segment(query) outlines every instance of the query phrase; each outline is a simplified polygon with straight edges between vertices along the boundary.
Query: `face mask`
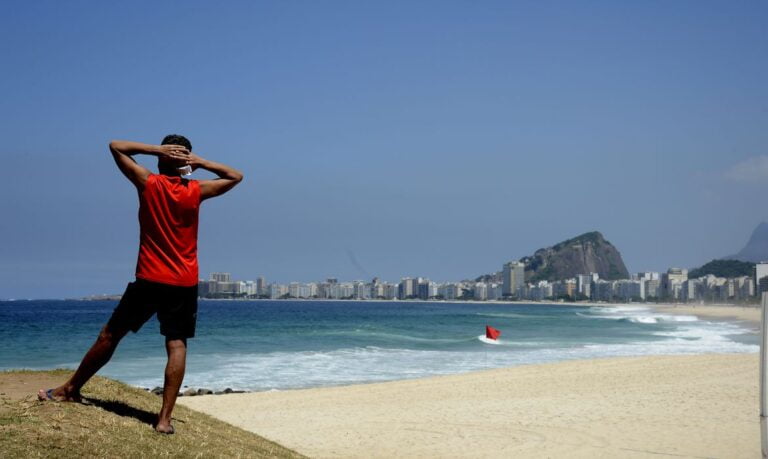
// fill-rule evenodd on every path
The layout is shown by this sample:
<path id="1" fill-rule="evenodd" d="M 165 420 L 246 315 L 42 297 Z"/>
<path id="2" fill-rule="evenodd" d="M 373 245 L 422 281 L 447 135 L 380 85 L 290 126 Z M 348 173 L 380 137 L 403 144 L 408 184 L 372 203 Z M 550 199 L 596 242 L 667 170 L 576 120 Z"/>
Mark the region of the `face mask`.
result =
<path id="1" fill-rule="evenodd" d="M 193 171 L 192 170 L 191 166 L 187 165 L 177 168 L 178 172 L 179 172 L 181 177 L 186 179 L 190 177 L 191 177 Z"/>

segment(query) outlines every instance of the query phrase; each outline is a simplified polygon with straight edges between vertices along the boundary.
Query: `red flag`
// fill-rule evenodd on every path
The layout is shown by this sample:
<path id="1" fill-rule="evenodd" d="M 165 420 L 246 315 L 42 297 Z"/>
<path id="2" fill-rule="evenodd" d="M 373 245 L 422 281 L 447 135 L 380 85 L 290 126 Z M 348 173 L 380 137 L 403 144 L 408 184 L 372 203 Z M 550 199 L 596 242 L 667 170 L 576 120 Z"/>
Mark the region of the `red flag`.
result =
<path id="1" fill-rule="evenodd" d="M 497 340 L 501 333 L 501 331 L 490 326 L 486 325 L 486 338 Z"/>

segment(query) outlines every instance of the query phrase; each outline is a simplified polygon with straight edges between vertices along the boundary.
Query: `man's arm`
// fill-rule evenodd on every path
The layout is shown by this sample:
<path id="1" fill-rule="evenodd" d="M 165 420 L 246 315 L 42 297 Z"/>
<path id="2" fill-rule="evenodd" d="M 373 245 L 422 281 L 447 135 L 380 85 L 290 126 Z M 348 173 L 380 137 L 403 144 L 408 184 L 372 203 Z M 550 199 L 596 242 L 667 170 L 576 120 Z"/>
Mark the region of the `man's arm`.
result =
<path id="1" fill-rule="evenodd" d="M 176 145 L 153 145 L 130 141 L 115 140 L 109 143 L 110 150 L 118 167 L 125 176 L 139 189 L 143 189 L 149 175 L 150 171 L 136 162 L 132 157 L 134 154 L 144 154 L 166 158 L 181 161 L 187 159 L 188 153 L 185 147 Z"/>
<path id="2" fill-rule="evenodd" d="M 186 157 L 187 163 L 194 169 L 201 168 L 218 175 L 219 179 L 209 180 L 203 180 L 199 181 L 201 193 L 201 201 L 213 197 L 223 194 L 235 187 L 243 178 L 243 174 L 235 169 L 225 165 L 204 159 L 192 153 Z"/>

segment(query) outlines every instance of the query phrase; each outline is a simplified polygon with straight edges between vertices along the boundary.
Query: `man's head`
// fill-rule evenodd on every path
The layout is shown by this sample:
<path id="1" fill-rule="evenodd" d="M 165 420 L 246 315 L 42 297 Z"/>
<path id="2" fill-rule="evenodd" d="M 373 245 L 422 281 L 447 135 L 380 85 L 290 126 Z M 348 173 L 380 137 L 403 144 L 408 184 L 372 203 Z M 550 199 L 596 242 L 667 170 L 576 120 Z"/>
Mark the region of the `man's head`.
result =
<path id="1" fill-rule="evenodd" d="M 176 145 L 185 147 L 188 151 L 192 152 L 192 146 L 190 141 L 184 136 L 176 134 L 167 135 L 162 141 L 160 145 Z M 158 158 L 158 168 L 160 173 L 166 175 L 175 176 L 179 175 L 177 167 L 184 165 Z"/>

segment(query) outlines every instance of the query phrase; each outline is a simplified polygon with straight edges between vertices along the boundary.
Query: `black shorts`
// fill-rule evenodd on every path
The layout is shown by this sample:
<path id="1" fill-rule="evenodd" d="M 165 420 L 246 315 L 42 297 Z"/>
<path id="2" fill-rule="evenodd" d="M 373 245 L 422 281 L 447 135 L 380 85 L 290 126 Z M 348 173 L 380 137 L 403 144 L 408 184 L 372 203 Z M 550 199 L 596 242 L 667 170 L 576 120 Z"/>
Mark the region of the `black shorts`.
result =
<path id="1" fill-rule="evenodd" d="M 161 334 L 168 339 L 184 339 L 194 337 L 197 313 L 198 286 L 183 287 L 153 282 L 142 279 L 138 279 L 134 282 L 129 283 L 118 305 L 113 312 L 107 326 L 114 328 L 126 328 L 136 332 L 156 313 L 159 321 Z"/>

